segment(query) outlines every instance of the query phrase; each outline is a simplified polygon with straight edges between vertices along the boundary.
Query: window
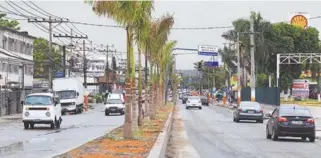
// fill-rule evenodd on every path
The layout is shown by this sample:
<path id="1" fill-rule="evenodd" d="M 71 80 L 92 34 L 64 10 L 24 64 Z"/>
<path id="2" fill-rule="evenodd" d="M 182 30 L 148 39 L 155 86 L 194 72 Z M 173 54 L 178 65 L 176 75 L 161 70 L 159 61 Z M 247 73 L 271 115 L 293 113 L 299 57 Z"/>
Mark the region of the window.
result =
<path id="1" fill-rule="evenodd" d="M 273 119 L 274 118 L 278 116 L 278 109 L 275 109 L 272 114 Z"/>
<path id="2" fill-rule="evenodd" d="M 30 44 L 26 43 L 25 48 L 25 54 L 29 55 L 28 54 L 29 50 L 29 45 Z"/>
<path id="3" fill-rule="evenodd" d="M 2 71 L 5 72 L 7 71 L 7 63 L 2 63 Z"/>
<path id="4" fill-rule="evenodd" d="M 13 51 L 13 46 L 14 40 L 10 38 L 8 38 L 9 40 L 8 39 L 9 43 L 9 48 L 8 49 L 9 51 Z"/>
<path id="5" fill-rule="evenodd" d="M 3 38 L 3 49 L 7 49 L 7 39 L 4 35 Z"/>
<path id="6" fill-rule="evenodd" d="M 18 40 L 14 40 L 13 43 L 13 50 L 14 52 L 18 52 L 18 45 L 19 41 Z"/>
<path id="7" fill-rule="evenodd" d="M 48 96 L 39 96 L 41 95 L 37 96 L 36 95 L 32 96 L 27 96 L 25 100 L 25 104 L 28 105 L 51 105 L 52 103 L 52 98 Z"/>
<path id="8" fill-rule="evenodd" d="M 9 64 L 9 71 L 7 72 L 12 73 L 13 73 L 13 65 L 11 64 Z"/>
<path id="9" fill-rule="evenodd" d="M 283 116 L 306 116 L 310 117 L 311 115 L 310 111 L 308 109 L 300 108 L 282 108 L 280 111 L 280 115 Z"/>
<path id="10" fill-rule="evenodd" d="M 30 45 L 30 49 L 28 50 L 30 50 L 29 55 L 32 55 L 33 53 L 33 45 Z"/>
<path id="11" fill-rule="evenodd" d="M 24 49 L 23 51 L 24 43 L 25 42 L 20 41 L 20 46 L 19 44 L 20 47 L 19 52 L 22 54 L 24 54 Z"/>
<path id="12" fill-rule="evenodd" d="M 13 72 L 14 74 L 18 74 L 18 66 L 17 65 L 13 65 Z"/>

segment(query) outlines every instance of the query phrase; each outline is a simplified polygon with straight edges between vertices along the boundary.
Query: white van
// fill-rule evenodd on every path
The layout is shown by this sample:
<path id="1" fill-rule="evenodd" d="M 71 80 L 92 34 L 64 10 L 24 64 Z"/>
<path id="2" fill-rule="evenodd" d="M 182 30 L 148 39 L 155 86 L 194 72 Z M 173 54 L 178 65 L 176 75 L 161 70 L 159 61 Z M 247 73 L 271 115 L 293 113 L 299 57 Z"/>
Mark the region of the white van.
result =
<path id="1" fill-rule="evenodd" d="M 54 96 L 54 94 L 50 93 L 32 93 L 34 94 L 30 94 L 25 97 L 25 101 L 20 102 L 23 106 L 22 121 L 24 124 L 24 128 L 27 129 L 29 128 L 33 129 L 35 124 L 49 124 L 52 129 L 56 128 L 60 128 L 60 125 L 62 121 L 61 114 L 61 105 L 58 96 Z"/>

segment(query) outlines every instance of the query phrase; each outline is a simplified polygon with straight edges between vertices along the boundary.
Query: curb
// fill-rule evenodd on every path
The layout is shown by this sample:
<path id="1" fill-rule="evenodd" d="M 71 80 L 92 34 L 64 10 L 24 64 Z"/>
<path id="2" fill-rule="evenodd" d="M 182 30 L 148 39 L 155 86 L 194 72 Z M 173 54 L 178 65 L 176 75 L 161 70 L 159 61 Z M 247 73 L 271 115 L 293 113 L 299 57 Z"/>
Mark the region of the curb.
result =
<path id="1" fill-rule="evenodd" d="M 165 158 L 167 145 L 169 140 L 171 130 L 173 121 L 173 116 L 174 112 L 173 111 L 175 107 L 174 105 L 172 112 L 170 112 L 170 113 L 164 127 L 162 131 L 158 136 L 156 140 L 156 141 L 151 149 L 147 158 Z"/>

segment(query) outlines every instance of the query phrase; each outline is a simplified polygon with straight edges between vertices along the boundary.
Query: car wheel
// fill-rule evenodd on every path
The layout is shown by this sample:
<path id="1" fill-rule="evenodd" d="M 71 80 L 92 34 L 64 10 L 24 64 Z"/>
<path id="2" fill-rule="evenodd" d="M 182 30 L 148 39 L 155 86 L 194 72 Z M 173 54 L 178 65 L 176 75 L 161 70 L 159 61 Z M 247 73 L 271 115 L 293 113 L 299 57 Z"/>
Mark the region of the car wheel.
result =
<path id="1" fill-rule="evenodd" d="M 199 107 L 200 111 L 202 108 L 203 107 Z"/>
<path id="2" fill-rule="evenodd" d="M 32 129 L 34 129 L 34 124 L 32 122 L 30 125 L 31 130 Z"/>
<path id="3" fill-rule="evenodd" d="M 108 116 L 109 115 L 108 111 L 105 111 L 105 116 Z"/>
<path id="4" fill-rule="evenodd" d="M 188 105 L 187 107 L 186 105 L 186 109 L 189 109 Z"/>
<path id="5" fill-rule="evenodd" d="M 315 142 L 315 137 L 309 137 L 309 141 L 311 142 Z"/>
<path id="6" fill-rule="evenodd" d="M 236 120 L 234 116 L 233 117 L 233 122 L 236 122 Z"/>
<path id="7" fill-rule="evenodd" d="M 268 127 L 266 127 L 266 137 L 267 139 L 271 139 L 271 134 L 269 132 Z"/>
<path id="8" fill-rule="evenodd" d="M 51 123 L 50 126 L 51 129 L 54 129 L 55 128 L 55 124 L 53 123 Z"/>
<path id="9" fill-rule="evenodd" d="M 257 120 L 258 123 L 263 123 L 263 120 Z"/>
<path id="10" fill-rule="evenodd" d="M 239 122 L 240 120 L 236 118 L 235 117 L 235 122 Z"/>
<path id="11" fill-rule="evenodd" d="M 278 136 L 275 134 L 275 130 L 273 128 L 272 132 L 272 136 L 271 136 L 273 140 L 273 141 L 277 141 L 278 140 Z"/>
<path id="12" fill-rule="evenodd" d="M 29 124 L 28 123 L 24 123 L 24 129 L 28 129 L 29 128 Z"/>
<path id="13" fill-rule="evenodd" d="M 305 141 L 307 137 L 301 137 L 301 140 Z"/>

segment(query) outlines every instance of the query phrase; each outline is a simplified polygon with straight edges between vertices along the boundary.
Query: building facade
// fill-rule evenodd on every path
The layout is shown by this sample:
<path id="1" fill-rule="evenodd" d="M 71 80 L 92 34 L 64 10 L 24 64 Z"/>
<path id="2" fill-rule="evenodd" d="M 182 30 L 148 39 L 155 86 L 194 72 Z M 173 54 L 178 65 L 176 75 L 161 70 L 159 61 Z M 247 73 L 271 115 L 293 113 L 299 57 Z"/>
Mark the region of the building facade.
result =
<path id="1" fill-rule="evenodd" d="M 26 32 L 21 32 L 8 28 L 4 27 L 0 27 L 0 86 L 5 87 L 10 84 L 19 85 L 23 84 L 25 88 L 32 88 L 33 84 L 33 71 L 34 67 L 33 58 L 33 40 L 36 38 L 31 36 Z M 21 81 L 24 77 L 24 82 Z"/>

